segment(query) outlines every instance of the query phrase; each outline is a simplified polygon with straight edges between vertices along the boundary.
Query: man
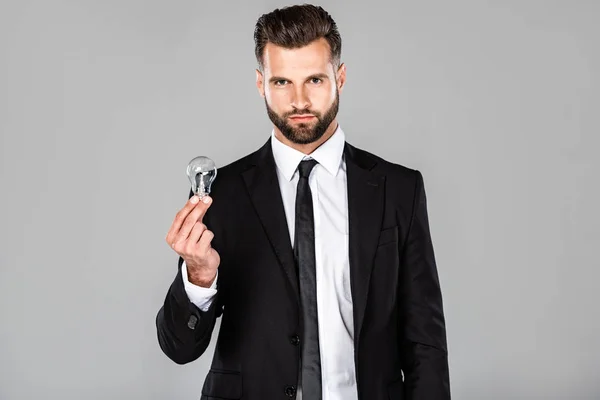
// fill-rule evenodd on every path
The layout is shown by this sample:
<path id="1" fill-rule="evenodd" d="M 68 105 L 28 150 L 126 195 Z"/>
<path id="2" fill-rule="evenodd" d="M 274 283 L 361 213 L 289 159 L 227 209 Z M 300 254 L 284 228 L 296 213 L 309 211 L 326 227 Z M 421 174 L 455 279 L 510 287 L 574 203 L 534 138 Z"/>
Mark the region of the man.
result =
<path id="1" fill-rule="evenodd" d="M 389 162 L 346 143 L 345 136 L 336 119 L 339 100 L 346 78 L 346 66 L 340 62 L 341 40 L 335 22 L 323 8 L 307 5 L 276 10 L 259 18 L 255 32 L 257 70 L 256 83 L 274 127 L 271 137 L 259 150 L 220 169 L 211 194 L 201 201 L 190 193 L 190 200 L 178 213 L 165 239 L 179 255 L 179 271 L 156 318 L 158 338 L 162 351 L 178 365 L 194 361 L 206 351 L 217 317 L 223 318 L 212 364 L 202 389 L 202 399 L 232 399 L 265 400 L 291 398 L 339 400 L 450 399 L 446 336 L 441 293 L 430 235 L 422 175 L 417 171 Z"/>

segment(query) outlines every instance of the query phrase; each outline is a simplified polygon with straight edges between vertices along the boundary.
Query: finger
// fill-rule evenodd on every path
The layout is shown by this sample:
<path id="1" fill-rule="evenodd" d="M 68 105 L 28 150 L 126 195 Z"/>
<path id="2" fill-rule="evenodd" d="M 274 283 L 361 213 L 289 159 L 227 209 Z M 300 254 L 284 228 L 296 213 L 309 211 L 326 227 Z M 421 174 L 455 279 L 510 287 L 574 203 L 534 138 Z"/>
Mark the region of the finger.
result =
<path id="1" fill-rule="evenodd" d="M 203 201 L 198 203 L 194 209 L 188 214 L 179 231 L 176 235 L 175 242 L 179 242 L 187 239 L 195 223 L 199 221 L 202 222 L 203 217 L 206 211 L 212 202 L 209 196 L 203 197 Z M 208 204 L 204 202 L 208 200 Z"/>
<path id="2" fill-rule="evenodd" d="M 214 238 L 214 234 L 211 230 L 207 229 L 202 233 L 202 234 L 198 243 L 198 249 L 200 250 L 201 254 L 207 254 L 208 252 L 211 248 L 211 242 Z"/>
<path id="3" fill-rule="evenodd" d="M 190 244 L 195 246 L 199 240 L 203 232 L 207 229 L 206 225 L 199 221 L 197 222 L 196 222 L 189 235 L 187 242 Z"/>
<path id="4" fill-rule="evenodd" d="M 183 208 L 177 213 L 169 231 L 166 238 L 167 242 L 171 245 L 173 242 L 177 234 L 180 230 L 182 225 L 189 214 L 196 206 L 199 202 L 199 197 L 195 195 L 190 197 Z"/>

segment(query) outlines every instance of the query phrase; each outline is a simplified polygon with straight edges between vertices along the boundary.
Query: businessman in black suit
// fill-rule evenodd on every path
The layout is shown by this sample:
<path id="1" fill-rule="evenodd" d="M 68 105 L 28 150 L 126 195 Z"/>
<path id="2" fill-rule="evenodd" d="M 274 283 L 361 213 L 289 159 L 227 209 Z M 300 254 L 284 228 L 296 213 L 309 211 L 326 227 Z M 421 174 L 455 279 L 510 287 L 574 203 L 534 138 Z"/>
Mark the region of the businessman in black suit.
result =
<path id="1" fill-rule="evenodd" d="M 261 16 L 256 26 L 257 86 L 274 127 L 270 139 L 255 152 L 220 169 L 210 195 L 201 200 L 191 194 L 187 203 L 178 213 L 165 239 L 179 255 L 179 269 L 156 319 L 159 346 L 175 363 L 184 364 L 199 358 L 207 349 L 217 317 L 223 318 L 212 364 L 202 389 L 202 399 L 277 399 L 378 400 L 389 399 L 450 400 L 450 390 L 445 323 L 440 286 L 430 234 L 422 173 L 385 160 L 350 145 L 336 119 L 340 94 L 346 81 L 346 66 L 340 62 L 341 40 L 334 21 L 323 8 L 306 5 L 283 8 Z"/>

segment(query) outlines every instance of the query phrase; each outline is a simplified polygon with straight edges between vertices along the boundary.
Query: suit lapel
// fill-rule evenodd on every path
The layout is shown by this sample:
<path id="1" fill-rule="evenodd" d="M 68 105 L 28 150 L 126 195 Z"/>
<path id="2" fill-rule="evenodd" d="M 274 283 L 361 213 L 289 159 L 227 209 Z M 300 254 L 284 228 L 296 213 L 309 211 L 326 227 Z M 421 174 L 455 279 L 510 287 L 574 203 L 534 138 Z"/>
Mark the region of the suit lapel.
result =
<path id="1" fill-rule="evenodd" d="M 296 300 L 299 305 L 299 291 L 292 246 L 290 240 L 286 216 L 276 171 L 276 166 L 272 152 L 270 139 L 264 146 L 255 153 L 254 166 L 242 173 L 250 197 L 263 227 L 282 268 L 289 281 Z"/>
<path id="2" fill-rule="evenodd" d="M 348 200 L 349 230 L 349 255 L 351 288 L 353 303 L 354 329 L 354 340 L 356 349 L 360 335 L 365 315 L 371 273 L 383 217 L 385 177 L 372 171 L 377 162 L 363 152 L 346 143 L 344 150 L 346 161 Z"/>

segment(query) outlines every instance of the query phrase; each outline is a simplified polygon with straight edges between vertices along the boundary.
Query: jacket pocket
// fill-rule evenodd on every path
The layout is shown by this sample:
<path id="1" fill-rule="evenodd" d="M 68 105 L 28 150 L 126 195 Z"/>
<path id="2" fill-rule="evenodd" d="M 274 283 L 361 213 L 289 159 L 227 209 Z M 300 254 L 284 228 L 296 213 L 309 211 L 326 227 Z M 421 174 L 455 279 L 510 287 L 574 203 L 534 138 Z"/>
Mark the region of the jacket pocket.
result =
<path id="1" fill-rule="evenodd" d="M 381 231 L 380 232 L 379 240 L 378 242 L 378 246 L 381 246 L 390 243 L 397 243 L 398 241 L 398 226 L 392 226 L 394 227 L 387 228 Z"/>
<path id="2" fill-rule="evenodd" d="M 211 369 L 207 375 L 202 390 L 202 395 L 210 398 L 214 397 L 222 399 L 234 400 L 242 398 L 242 377 L 241 373 L 234 371 L 224 371 Z"/>

